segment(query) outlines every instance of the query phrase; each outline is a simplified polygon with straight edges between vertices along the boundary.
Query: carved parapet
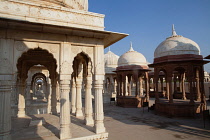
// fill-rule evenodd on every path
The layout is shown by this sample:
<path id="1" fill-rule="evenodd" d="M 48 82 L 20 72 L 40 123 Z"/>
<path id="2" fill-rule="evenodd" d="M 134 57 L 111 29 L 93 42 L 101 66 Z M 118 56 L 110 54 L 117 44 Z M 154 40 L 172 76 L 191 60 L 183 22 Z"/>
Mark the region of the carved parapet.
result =
<path id="1" fill-rule="evenodd" d="M 3 18 L 11 19 L 36 23 L 48 24 L 62 26 L 74 27 L 91 29 L 104 30 L 104 15 L 85 11 L 83 10 L 78 10 L 78 8 L 71 9 L 71 8 L 67 6 L 62 7 L 50 6 L 53 4 L 44 5 L 36 4 L 29 1 L 30 2 L 23 2 L 15 0 L 12 0 L 8 1 L 0 1 L 0 17 Z M 73 4 L 75 8 L 75 6 L 77 5 Z M 76 7 L 80 7 L 82 6 L 78 6 Z"/>

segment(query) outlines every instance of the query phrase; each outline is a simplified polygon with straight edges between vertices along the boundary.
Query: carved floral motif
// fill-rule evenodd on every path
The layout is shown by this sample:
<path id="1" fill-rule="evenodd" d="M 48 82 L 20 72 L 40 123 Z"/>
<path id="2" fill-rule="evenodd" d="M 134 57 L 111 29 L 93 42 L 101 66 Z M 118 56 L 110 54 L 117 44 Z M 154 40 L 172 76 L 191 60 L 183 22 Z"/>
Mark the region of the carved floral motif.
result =
<path id="1" fill-rule="evenodd" d="M 16 41 L 15 44 L 16 49 L 19 51 L 24 51 L 26 48 L 25 44 L 21 41 Z"/>

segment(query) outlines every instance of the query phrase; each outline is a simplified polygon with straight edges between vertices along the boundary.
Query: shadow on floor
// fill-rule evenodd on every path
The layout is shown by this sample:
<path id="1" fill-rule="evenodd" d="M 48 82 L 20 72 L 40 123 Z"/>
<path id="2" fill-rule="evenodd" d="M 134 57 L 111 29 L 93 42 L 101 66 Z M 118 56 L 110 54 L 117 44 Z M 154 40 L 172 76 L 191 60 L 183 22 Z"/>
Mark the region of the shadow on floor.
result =
<path id="1" fill-rule="evenodd" d="M 150 126 L 151 131 L 154 131 L 158 130 L 163 129 L 175 132 L 177 132 L 185 134 L 198 136 L 204 138 L 209 138 L 210 140 L 210 122 L 208 119 L 206 122 L 206 127 L 205 129 L 203 123 L 204 123 L 202 118 L 196 118 L 192 119 L 186 118 L 167 118 L 169 117 L 155 115 L 154 111 L 147 112 L 147 108 L 146 110 L 145 108 L 143 113 L 143 108 L 124 108 L 116 106 L 113 104 L 109 105 L 111 104 L 106 103 L 105 105 L 104 103 L 104 109 L 105 117 L 112 118 L 120 122 L 130 125 L 145 125 Z M 174 135 L 174 137 L 178 138 L 180 136 L 178 135 Z"/>

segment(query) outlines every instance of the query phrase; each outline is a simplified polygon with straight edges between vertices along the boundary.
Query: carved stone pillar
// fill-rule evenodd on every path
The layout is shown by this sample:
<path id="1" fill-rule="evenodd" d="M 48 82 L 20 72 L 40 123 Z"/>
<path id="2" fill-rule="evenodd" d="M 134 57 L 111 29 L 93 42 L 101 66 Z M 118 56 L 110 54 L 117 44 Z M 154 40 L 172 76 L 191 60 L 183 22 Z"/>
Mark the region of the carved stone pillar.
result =
<path id="1" fill-rule="evenodd" d="M 106 131 L 104 125 L 104 121 L 103 123 L 104 119 L 103 104 L 102 93 L 103 85 L 103 81 L 101 80 L 95 80 L 95 131 L 97 134 L 102 133 Z"/>
<path id="2" fill-rule="evenodd" d="M 206 102 L 205 90 L 204 85 L 204 80 L 202 80 L 200 79 L 204 79 L 204 67 L 202 66 L 201 65 L 199 74 L 200 80 L 200 88 L 201 98 L 201 103 L 204 103 L 203 110 L 206 110 L 207 109 Z M 209 91 L 210 93 L 210 88 Z"/>
<path id="3" fill-rule="evenodd" d="M 71 113 L 75 114 L 76 112 L 76 87 L 75 80 L 73 77 L 72 82 L 72 89 L 71 102 Z"/>
<path id="4" fill-rule="evenodd" d="M 179 92 L 182 92 L 182 75 L 184 74 L 180 73 L 178 78 L 179 82 L 179 88 L 180 88 Z"/>
<path id="5" fill-rule="evenodd" d="M 50 114 L 51 112 L 51 98 L 52 94 L 52 90 L 51 86 L 52 88 L 51 84 L 51 80 L 49 78 L 49 81 L 48 86 L 49 84 L 48 89 L 48 93 L 49 91 L 48 96 L 47 100 L 48 98 L 47 102 L 48 100 L 47 113 Z"/>
<path id="6" fill-rule="evenodd" d="M 155 96 L 157 103 L 159 101 L 159 97 L 158 88 L 158 83 L 159 73 L 157 73 L 157 69 L 153 70 L 155 71 L 154 76 L 155 92 Z"/>
<path id="7" fill-rule="evenodd" d="M 151 78 L 148 79 L 149 88 L 149 92 L 150 92 L 151 86 Z"/>
<path id="8" fill-rule="evenodd" d="M 164 90 L 163 85 L 163 77 L 161 75 L 160 79 L 161 85 L 161 92 L 165 91 Z"/>
<path id="9" fill-rule="evenodd" d="M 139 96 L 143 95 L 142 88 L 142 77 L 139 77 Z"/>
<path id="10" fill-rule="evenodd" d="M 166 94 L 165 98 L 168 99 L 169 99 L 170 93 L 169 84 L 168 77 L 166 77 Z"/>
<path id="11" fill-rule="evenodd" d="M 169 103 L 173 103 L 173 96 L 172 83 L 172 75 L 171 75 L 169 76 L 168 77 L 167 84 L 169 87 Z"/>
<path id="12" fill-rule="evenodd" d="M 193 74 L 192 70 L 187 73 L 189 73 L 188 76 L 189 87 L 190 95 L 190 104 L 194 104 L 195 102 L 194 101 L 194 97 L 193 84 L 193 76 L 192 72 Z"/>
<path id="13" fill-rule="evenodd" d="M 185 73 L 182 74 L 182 79 L 181 83 L 182 83 L 181 87 L 182 91 L 182 99 L 185 100 L 186 100 L 185 86 Z"/>
<path id="14" fill-rule="evenodd" d="M 174 84 L 174 93 L 177 93 L 177 78 L 175 74 L 174 76 L 174 80 L 173 78 Z"/>
<path id="15" fill-rule="evenodd" d="M 125 76 L 125 95 L 128 96 L 128 78 L 129 77 Z"/>
<path id="16" fill-rule="evenodd" d="M 126 78 L 124 74 L 123 76 L 122 84 L 123 86 L 122 85 L 123 93 L 124 98 L 126 95 Z"/>
<path id="17" fill-rule="evenodd" d="M 82 107 L 82 99 L 81 92 L 82 84 L 82 80 L 79 76 L 76 80 L 76 117 L 82 117 L 83 116 Z"/>
<path id="18" fill-rule="evenodd" d="M 58 114 L 57 113 L 57 107 L 56 109 L 57 105 L 57 100 L 56 96 L 57 92 L 56 94 L 57 88 L 57 82 L 53 81 L 52 82 L 52 89 L 51 102 L 51 113 L 54 115 Z"/>
<path id="19" fill-rule="evenodd" d="M 116 95 L 117 83 L 116 85 L 116 81 L 115 79 L 113 83 L 114 85 L 114 92 Z"/>
<path id="20" fill-rule="evenodd" d="M 30 95 L 31 83 L 29 82 L 27 83 L 26 96 L 26 105 L 30 105 L 31 103 L 31 93 Z"/>
<path id="21" fill-rule="evenodd" d="M 122 91 L 123 93 L 122 86 L 122 80 L 121 78 L 119 84 L 120 88 L 119 86 L 120 96 L 122 96 Z"/>
<path id="22" fill-rule="evenodd" d="M 138 81 L 139 80 L 136 80 L 136 84 L 135 97 L 139 96 L 138 95 L 138 88 L 139 90 L 138 86 L 139 88 Z"/>
<path id="23" fill-rule="evenodd" d="M 145 82 L 146 96 L 146 101 L 149 102 L 149 81 L 148 72 L 146 72 L 145 75 Z"/>
<path id="24" fill-rule="evenodd" d="M 120 95 L 120 83 L 118 79 L 117 83 L 117 87 L 116 85 L 117 91 L 117 97 L 121 96 Z"/>
<path id="25" fill-rule="evenodd" d="M 11 105 L 17 105 L 18 103 L 18 98 L 17 87 L 16 80 L 13 80 L 12 83 L 12 90 L 11 101 Z"/>
<path id="26" fill-rule="evenodd" d="M 132 93 L 131 87 L 132 89 L 131 82 L 132 84 L 131 80 L 131 76 L 129 76 L 128 79 L 129 88 L 128 89 L 128 96 L 131 96 L 132 95 L 131 91 Z"/>
<path id="27" fill-rule="evenodd" d="M 11 105 L 10 101 L 12 89 L 11 88 L 11 83 L 8 81 L 3 80 L 1 81 L 0 79 L 0 140 L 11 140 L 11 134 L 10 136 L 11 130 Z"/>
<path id="28" fill-rule="evenodd" d="M 18 85 L 19 100 L 18 101 L 18 112 L 17 117 L 25 117 L 26 113 L 25 115 L 25 84 L 21 83 Z"/>
<path id="29" fill-rule="evenodd" d="M 86 125 L 90 125 L 94 124 L 93 118 L 93 114 L 92 99 L 91 89 L 92 85 L 92 75 L 90 74 L 89 73 L 86 79 L 86 85 L 85 89 L 86 87 L 85 94 L 85 119 Z"/>
<path id="30" fill-rule="evenodd" d="M 73 137 L 71 136 L 70 123 L 70 108 L 69 104 L 70 106 L 69 100 L 70 84 L 70 80 L 61 80 L 60 83 L 60 92 L 61 90 L 60 99 L 60 139 L 65 139 Z"/>
<path id="31" fill-rule="evenodd" d="M 199 76 L 199 72 L 200 71 L 196 70 L 196 79 L 195 77 L 196 81 L 196 93 L 197 95 L 196 100 L 199 101 L 201 100 L 200 85 L 200 83 L 199 80 L 200 82 Z"/>

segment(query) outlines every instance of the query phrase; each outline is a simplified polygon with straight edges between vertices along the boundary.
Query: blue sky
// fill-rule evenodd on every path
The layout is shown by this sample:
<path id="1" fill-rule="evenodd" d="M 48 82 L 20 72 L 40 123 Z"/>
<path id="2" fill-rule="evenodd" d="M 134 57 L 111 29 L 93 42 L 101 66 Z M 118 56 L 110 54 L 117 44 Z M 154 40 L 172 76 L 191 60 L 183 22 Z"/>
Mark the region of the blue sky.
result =
<path id="1" fill-rule="evenodd" d="M 152 63 L 154 56 L 154 52 L 157 46 L 168 37 L 171 36 L 171 31 L 172 25 L 174 23 L 177 34 L 188 38 L 196 42 L 200 46 L 201 50 L 201 55 L 205 56 L 210 55 L 210 0 L 89 0 L 89 11 L 98 13 L 105 14 L 105 30 L 110 31 L 125 33 L 129 34 L 129 36 L 111 46 L 111 51 L 120 56 L 124 53 L 129 50 L 130 42 L 131 40 L 133 43 L 133 49 L 143 54 L 150 63 Z M 206 71 L 210 72 L 210 63 L 204 66 Z M 109 50 L 105 49 L 105 53 Z"/>

